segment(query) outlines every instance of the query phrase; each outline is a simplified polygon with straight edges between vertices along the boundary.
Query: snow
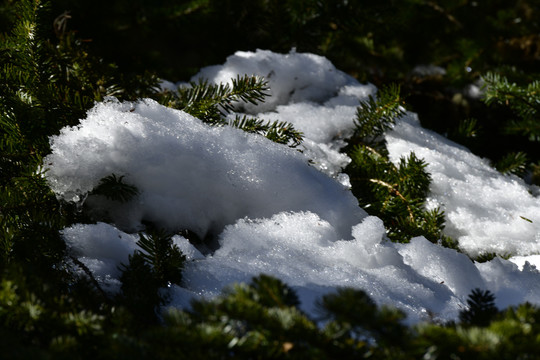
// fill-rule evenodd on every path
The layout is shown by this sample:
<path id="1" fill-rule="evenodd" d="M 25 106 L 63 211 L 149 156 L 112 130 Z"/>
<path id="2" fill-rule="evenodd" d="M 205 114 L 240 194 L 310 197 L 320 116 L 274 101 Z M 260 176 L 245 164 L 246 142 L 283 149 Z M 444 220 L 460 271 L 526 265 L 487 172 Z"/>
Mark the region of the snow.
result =
<path id="1" fill-rule="evenodd" d="M 429 319 L 452 320 L 466 307 L 466 298 L 474 287 L 494 292 L 499 308 L 528 301 L 540 305 L 540 275 L 535 266 L 540 263 L 540 203 L 524 182 L 515 177 L 501 175 L 466 149 L 420 126 L 415 114 L 407 113 L 386 136 L 391 159 L 395 161 L 412 151 L 427 162 L 433 180 L 428 201 L 428 208 L 442 207 L 446 214 L 446 234 L 458 240 L 463 251 L 472 256 L 488 252 L 512 255 L 508 261 L 498 257 L 486 263 L 475 263 L 465 254 L 431 243 L 422 237 L 413 238 L 409 244 L 394 244 L 387 239 L 382 221 L 359 208 L 348 187 L 348 178 L 341 170 L 351 160 L 341 152 L 353 127 L 354 114 L 359 102 L 376 93 L 374 85 L 361 84 L 337 69 L 326 59 L 317 55 L 296 53 L 280 54 L 259 50 L 255 52 L 236 52 L 223 64 L 203 69 L 194 79 L 204 78 L 217 83 L 248 73 L 267 77 L 273 95 L 268 101 L 257 106 L 238 104 L 238 111 L 254 114 L 264 119 L 290 122 L 305 134 L 302 152 L 232 128 L 212 128 L 183 112 L 166 108 L 147 98 L 133 103 L 120 103 L 112 99 L 96 105 L 78 127 L 64 128 L 60 135 L 51 138 L 52 152 L 44 161 L 47 179 L 59 197 L 80 202 L 107 221 L 94 224 L 76 224 L 62 231 L 72 255 L 85 264 L 109 292 L 119 291 L 119 267 L 137 247 L 138 231 L 144 231 L 143 221 L 151 221 L 171 231 L 187 229 L 215 240 L 214 251 L 199 251 L 184 237 L 177 235 L 172 239 L 187 257 L 182 286 L 171 286 L 171 307 L 186 307 L 192 297 L 210 298 L 219 295 L 223 288 L 235 282 L 249 282 L 253 276 L 263 273 L 278 277 L 297 290 L 303 311 L 314 315 L 315 300 L 339 287 L 348 286 L 363 289 L 378 303 L 396 306 L 407 313 L 409 324 Z M 88 192 L 112 172 L 139 188 L 140 196 L 124 204 L 116 204 Z M 172 83 L 163 82 L 162 87 L 173 90 Z"/>
<path id="2" fill-rule="evenodd" d="M 138 247 L 136 243 L 138 236 L 125 233 L 106 223 L 100 223 L 93 225 L 77 224 L 63 230 L 63 235 L 70 250 L 72 256 L 76 257 L 80 261 L 92 272 L 94 277 L 99 281 L 105 290 L 117 290 L 121 284 L 119 280 L 121 273 L 119 265 L 128 263 L 128 258 Z"/>
<path id="3" fill-rule="evenodd" d="M 226 225 L 246 216 L 254 218 L 268 217 L 281 211 L 309 210 L 332 222 L 343 238 L 350 238 L 351 229 L 366 213 L 358 207 L 356 199 L 345 187 L 310 166 L 300 152 L 271 142 L 260 136 L 253 136 L 232 127 L 210 127 L 184 112 L 164 107 L 148 99 L 135 103 L 120 103 L 112 100 L 96 105 L 78 127 L 63 128 L 60 135 L 52 138 L 52 153 L 44 162 L 53 164 L 49 169 L 47 176 L 53 190 L 65 198 L 81 198 L 98 184 L 100 179 L 112 173 L 125 176 L 124 181 L 137 187 L 141 193 L 139 197 L 125 204 L 113 203 L 99 196 L 89 196 L 85 203 L 95 212 L 104 212 L 121 230 L 134 231 L 143 229 L 142 221 L 150 221 L 169 231 L 191 230 L 202 238 L 219 234 Z"/>
<path id="4" fill-rule="evenodd" d="M 486 161 L 475 156 L 465 148 L 461 147 L 439 135 L 421 128 L 415 115 L 411 114 L 399 122 L 395 128 L 386 135 L 391 158 L 397 162 L 400 157 L 412 151 L 428 163 L 427 170 L 433 177 L 428 203 L 430 208 L 439 207 L 445 211 L 446 219 L 446 233 L 459 241 L 459 247 L 472 256 L 482 253 L 492 253 L 518 255 L 530 255 L 540 252 L 540 200 L 531 194 L 523 180 L 513 176 L 503 176 L 490 166 Z"/>
<path id="5" fill-rule="evenodd" d="M 329 60 L 321 56 L 307 53 L 297 53 L 293 50 L 288 54 L 282 55 L 266 50 L 258 50 L 254 52 L 237 52 L 232 56 L 228 57 L 226 62 L 223 66 L 219 65 L 204 68 L 191 80 L 205 79 L 217 83 L 231 83 L 231 79 L 236 78 L 239 74 L 256 75 L 264 77 L 268 82 L 270 88 L 268 92 L 271 96 L 265 103 L 258 106 L 247 104 L 243 107 L 249 112 L 256 113 L 270 110 L 274 110 L 277 105 L 308 101 L 321 102 L 336 95 L 343 86 L 356 83 L 355 79 L 341 71 L 337 70 Z"/>

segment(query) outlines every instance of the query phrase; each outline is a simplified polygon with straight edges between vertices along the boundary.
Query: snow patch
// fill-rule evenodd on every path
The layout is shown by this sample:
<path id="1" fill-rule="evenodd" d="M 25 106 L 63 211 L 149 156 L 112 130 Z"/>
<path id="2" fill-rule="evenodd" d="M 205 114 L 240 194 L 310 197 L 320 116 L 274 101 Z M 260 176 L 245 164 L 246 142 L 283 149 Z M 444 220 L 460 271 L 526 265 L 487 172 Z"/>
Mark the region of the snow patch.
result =
<path id="1" fill-rule="evenodd" d="M 47 178 L 53 190 L 66 200 L 82 196 L 98 185 L 100 179 L 113 173 L 125 177 L 124 181 L 137 187 L 141 194 L 132 201 L 123 204 L 106 201 L 100 197 L 88 198 L 85 203 L 96 210 L 107 209 L 107 216 L 120 228 L 127 231 L 143 230 L 142 221 L 150 221 L 170 231 L 188 229 L 195 232 L 202 238 L 220 233 L 224 227 L 243 217 L 269 217 L 281 211 L 312 211 L 333 224 L 343 238 L 351 238 L 351 227 L 366 215 L 358 206 L 356 199 L 345 187 L 308 164 L 306 158 L 298 151 L 231 127 L 210 127 L 186 113 L 165 107 L 149 99 L 134 103 L 121 103 L 114 101 L 97 104 L 79 126 L 64 128 L 60 135 L 51 138 L 52 153 L 44 161 L 47 166 Z"/>
<path id="2" fill-rule="evenodd" d="M 494 292 L 499 308 L 528 301 L 540 305 L 540 277 L 535 265 L 540 265 L 540 202 L 520 179 L 500 174 L 465 148 L 421 127 L 414 113 L 402 118 L 386 136 L 391 159 L 395 161 L 413 151 L 427 162 L 433 178 L 428 208 L 442 207 L 446 214 L 446 233 L 458 240 L 461 248 L 471 255 L 489 252 L 518 255 L 508 260 L 497 258 L 485 263 L 475 263 L 465 255 L 429 242 L 423 237 L 414 238 L 409 244 L 396 244 L 387 240 L 382 220 L 365 214 L 347 188 L 349 178 L 340 172 L 351 159 L 340 152 L 354 126 L 354 114 L 359 103 L 377 91 L 372 85 L 363 85 L 338 70 L 326 59 L 317 55 L 296 53 L 280 54 L 259 50 L 255 52 L 239 52 L 228 58 L 225 64 L 203 69 L 195 78 L 206 78 L 213 82 L 227 82 L 238 75 L 262 75 L 268 79 L 272 96 L 261 106 L 246 106 L 242 109 L 265 119 L 291 122 L 307 136 L 301 152 L 231 128 L 211 128 L 185 113 L 163 107 L 150 100 L 128 103 L 109 101 L 96 105 L 78 127 L 64 128 L 60 135 L 51 138 L 52 154 L 45 159 L 47 179 L 56 193 L 65 200 L 82 199 L 105 176 L 115 173 L 139 189 L 141 194 L 129 203 L 115 205 L 97 197 L 87 197 L 86 206 L 109 210 L 107 216 L 116 224 L 75 225 L 62 231 L 73 256 L 87 266 L 108 290 L 118 289 L 119 267 L 136 248 L 137 235 L 126 233 L 143 230 L 142 220 L 152 221 L 170 230 L 189 229 L 203 237 L 211 232 L 220 244 L 214 253 L 201 254 L 185 237 L 176 235 L 173 240 L 188 257 L 182 287 L 171 287 L 171 306 L 187 307 L 191 297 L 214 297 L 233 282 L 247 281 L 263 272 L 276 276 L 295 288 L 306 312 L 315 314 L 315 300 L 339 287 L 349 286 L 365 290 L 377 303 L 393 305 L 407 312 L 409 323 L 430 319 L 454 320 L 465 307 L 468 294 L 474 287 Z M 172 83 L 162 82 L 162 88 L 173 89 Z"/>

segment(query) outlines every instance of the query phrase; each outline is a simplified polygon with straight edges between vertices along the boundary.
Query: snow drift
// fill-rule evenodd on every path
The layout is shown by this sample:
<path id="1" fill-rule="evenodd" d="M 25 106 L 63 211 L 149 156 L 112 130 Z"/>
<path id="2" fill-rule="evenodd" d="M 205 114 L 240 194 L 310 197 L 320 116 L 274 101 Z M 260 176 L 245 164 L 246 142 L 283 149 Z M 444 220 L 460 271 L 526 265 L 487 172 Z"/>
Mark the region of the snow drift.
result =
<path id="1" fill-rule="evenodd" d="M 466 255 L 431 243 L 421 237 L 413 239 L 409 245 L 388 242 L 382 221 L 360 209 L 347 187 L 348 177 L 340 172 L 350 159 L 340 151 L 353 127 L 354 112 L 360 101 L 376 93 L 374 86 L 361 84 L 337 69 L 327 59 L 311 54 L 278 54 L 260 50 L 233 54 L 224 64 L 203 69 L 194 79 L 205 78 L 212 82 L 226 82 L 240 73 L 268 77 L 273 96 L 260 106 L 243 106 L 238 109 L 266 119 L 292 122 L 306 137 L 301 153 L 258 136 L 227 128 L 211 128 L 183 112 L 166 108 L 150 100 L 124 104 L 110 100 L 95 106 L 77 127 L 63 129 L 61 135 L 51 138 L 53 153 L 45 159 L 48 181 L 60 198 L 79 200 L 105 176 L 115 173 L 141 190 L 140 196 L 126 204 L 115 205 L 97 197 L 87 199 L 88 206 L 107 210 L 112 224 L 74 225 L 63 232 L 71 251 L 94 272 L 95 276 L 113 291 L 118 284 L 117 266 L 136 248 L 134 231 L 143 230 L 142 221 L 149 220 L 171 230 L 190 229 L 202 235 L 213 233 L 219 245 L 213 254 L 202 254 L 179 234 L 173 238 L 190 260 L 185 269 L 182 287 L 171 287 L 172 300 L 170 306 L 186 306 L 192 296 L 215 296 L 227 285 L 264 273 L 279 277 L 297 290 L 304 310 L 313 313 L 315 299 L 342 286 L 362 288 L 379 303 L 395 305 L 408 313 L 410 323 L 430 318 L 454 319 L 465 306 L 466 297 L 473 288 L 490 289 L 497 297 L 497 305 L 502 307 L 527 301 L 540 304 L 540 274 L 532 264 L 540 251 L 540 201 L 521 180 L 497 173 L 484 161 L 460 146 L 420 126 L 413 114 L 407 114 L 386 136 L 391 158 L 396 159 L 413 151 L 427 162 L 433 178 L 428 206 L 445 209 L 447 233 L 457 239 L 464 250 L 472 255 L 484 252 L 519 255 L 513 262 L 498 258 L 486 263 L 474 263 Z"/>

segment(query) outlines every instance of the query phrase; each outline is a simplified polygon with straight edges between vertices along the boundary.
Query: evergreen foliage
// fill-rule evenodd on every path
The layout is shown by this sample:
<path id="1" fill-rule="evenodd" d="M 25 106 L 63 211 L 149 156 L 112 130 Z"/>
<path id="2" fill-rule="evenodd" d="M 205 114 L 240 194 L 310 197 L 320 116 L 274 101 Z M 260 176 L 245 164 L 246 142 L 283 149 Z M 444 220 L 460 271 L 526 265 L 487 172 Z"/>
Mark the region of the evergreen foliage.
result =
<path id="1" fill-rule="evenodd" d="M 250 133 L 260 134 L 277 143 L 288 145 L 291 147 L 297 147 L 303 142 L 303 134 L 295 129 L 290 123 L 280 121 L 266 122 L 264 120 L 243 115 L 243 116 L 236 115 L 234 119 L 227 121 L 227 124 L 233 127 L 238 128 Z"/>
<path id="2" fill-rule="evenodd" d="M 156 313 L 149 322 L 142 302 L 132 301 L 133 305 L 140 306 L 130 315 L 123 307 L 115 308 L 104 305 L 94 311 L 82 308 L 96 299 L 86 299 L 85 304 L 70 302 L 62 295 L 57 294 L 52 303 L 24 290 L 26 283 L 2 280 L 0 286 L 0 346 L 4 358 L 95 358 L 111 359 L 126 358 L 146 359 L 184 357 L 199 359 L 255 358 L 260 359 L 326 359 L 330 358 L 353 359 L 367 357 L 375 359 L 410 359 L 414 358 L 461 359 L 488 359 L 535 358 L 539 341 L 540 309 L 529 304 L 509 308 L 502 312 L 493 311 L 493 297 L 489 292 L 473 291 L 468 299 L 478 305 L 475 316 L 471 310 L 467 322 L 442 324 L 427 322 L 414 327 L 403 326 L 404 314 L 394 309 L 376 306 L 370 298 L 361 290 L 343 289 L 325 296 L 319 301 L 322 317 L 319 321 L 309 318 L 299 308 L 294 290 L 273 277 L 261 275 L 248 284 L 235 285 L 213 300 L 195 300 L 190 311 L 174 309 L 162 314 L 162 323 L 156 323 Z M 481 324 L 477 315 L 489 313 L 489 321 Z"/>
<path id="3" fill-rule="evenodd" d="M 504 174 L 514 174 L 521 177 L 524 176 L 527 170 L 528 160 L 527 154 L 523 152 L 512 152 L 507 154 L 496 163 L 494 165 L 497 170 Z"/>
<path id="4" fill-rule="evenodd" d="M 106 96 L 113 95 L 126 99 L 132 99 L 153 93 L 158 80 L 153 76 L 142 77 L 127 81 L 115 72 L 115 67 L 98 60 L 88 54 L 83 43 L 74 37 L 74 32 L 68 31 L 64 25 L 56 28 L 56 32 L 52 31 L 59 18 L 54 21 L 49 17 L 48 6 L 38 1 L 17 1 L 17 18 L 11 34 L 3 34 L 0 48 L 0 61 L 2 68 L 0 75 L 0 166 L 2 170 L 0 176 L 0 198 L 2 202 L 0 215 L 1 235 L 0 244 L 3 263 L 9 263 L 16 256 L 37 267 L 45 261 L 36 261 L 37 257 L 43 257 L 51 260 L 43 268 L 49 268 L 62 258 L 64 246 L 58 231 L 65 226 L 69 218 L 46 184 L 41 169 L 42 157 L 49 152 L 49 136 L 58 133 L 63 126 L 76 124 L 94 102 L 101 100 Z M 42 25 L 50 21 L 50 29 Z"/>
<path id="5" fill-rule="evenodd" d="M 363 292 L 338 294 L 321 302 L 321 307 L 329 320 L 323 328 L 303 313 L 297 307 L 294 291 L 280 281 L 264 275 L 253 279 L 251 285 L 237 285 L 227 291 L 219 298 L 209 302 L 196 301 L 192 304 L 193 310 L 188 313 L 174 311 L 166 316 L 166 323 L 173 327 L 185 326 L 186 322 L 191 325 L 204 344 L 210 345 L 211 350 L 194 348 L 182 349 L 193 354 L 199 351 L 206 356 L 224 358 L 312 358 L 316 359 L 333 358 L 355 358 L 367 356 L 371 353 L 377 358 L 389 351 L 371 343 L 371 336 L 377 331 L 385 331 L 369 321 L 376 319 L 386 321 L 387 326 L 406 330 L 397 323 L 401 319 L 378 309 Z M 362 332 L 363 338 L 358 338 L 350 331 L 352 327 L 340 314 L 349 313 L 347 310 L 367 315 L 368 320 L 361 320 L 362 316 L 355 317 L 354 330 Z M 333 305 L 339 303 L 348 303 L 349 300 L 357 300 L 345 311 Z"/>
<path id="6" fill-rule="evenodd" d="M 124 176 L 116 177 L 115 173 L 101 179 L 99 184 L 92 190 L 91 194 L 96 195 L 102 195 L 111 200 L 115 201 L 126 202 L 130 200 L 134 197 L 138 195 L 139 191 L 135 186 L 125 183 L 123 181 Z"/>
<path id="7" fill-rule="evenodd" d="M 129 256 L 129 264 L 121 266 L 122 274 L 120 278 L 122 291 L 117 304 L 124 306 L 132 316 L 129 321 L 130 325 L 139 328 L 143 328 L 147 326 L 158 324 L 158 307 L 164 304 L 164 298 L 160 291 L 160 285 L 155 272 L 150 263 L 145 258 L 144 253 L 138 251 Z"/>
<path id="8" fill-rule="evenodd" d="M 528 137 L 534 141 L 540 141 L 540 126 L 538 123 L 540 108 L 540 81 L 534 81 L 525 86 L 519 86 L 515 83 L 510 83 L 507 78 L 495 73 L 487 73 L 483 78 L 485 86 L 484 102 L 489 105 L 496 103 L 502 105 L 508 106 L 518 117 L 517 121 L 514 121 L 509 125 L 508 130 L 515 133 L 520 133 Z"/>
<path id="9" fill-rule="evenodd" d="M 413 153 L 407 158 L 401 158 L 397 166 L 389 160 L 384 138 L 381 136 L 394 125 L 396 119 L 405 114 L 400 95 L 400 88 L 394 85 L 381 89 L 377 100 L 370 96 L 368 100 L 358 107 L 355 122 L 356 126 L 354 136 L 350 142 L 357 145 L 350 146 L 349 155 L 352 161 L 346 170 L 350 177 L 353 194 L 358 198 L 360 205 L 370 213 L 379 217 L 384 221 L 390 239 L 401 242 L 407 242 L 413 237 L 422 235 L 432 242 L 440 242 L 445 246 L 457 248 L 456 242 L 442 234 L 444 227 L 444 214 L 440 209 L 425 210 L 425 200 L 428 194 L 431 178 L 425 169 L 427 164 Z"/>
<path id="10" fill-rule="evenodd" d="M 140 234 L 140 238 L 137 244 L 144 251 L 139 253 L 146 262 L 151 265 L 157 283 L 160 287 L 169 286 L 172 284 L 180 285 L 182 277 L 182 270 L 186 259 L 178 247 L 173 243 L 172 236 L 162 231 L 153 231 L 148 235 Z"/>
<path id="11" fill-rule="evenodd" d="M 190 83 L 191 87 L 184 88 L 179 86 L 178 93 L 178 101 L 169 105 L 169 106 L 181 109 L 206 122 L 211 123 L 219 123 L 225 115 L 233 111 L 234 107 L 233 103 L 241 100 L 248 103 L 255 104 L 262 102 L 267 95 L 266 91 L 268 90 L 267 83 L 260 77 L 247 75 L 243 77 L 238 76 L 236 79 L 232 79 L 232 86 L 228 84 L 224 84 L 214 85 L 202 80 L 197 83 L 193 82 Z"/>
<path id="12" fill-rule="evenodd" d="M 525 143 L 537 144 L 540 140 L 540 128 L 538 124 L 540 117 L 540 81 L 535 80 L 525 85 L 519 85 L 515 82 L 510 82 L 507 77 L 493 72 L 488 72 L 482 78 L 484 82 L 484 91 L 483 100 L 488 106 L 504 107 L 511 110 L 510 120 L 506 122 L 503 129 L 510 134 L 523 136 Z M 514 152 L 510 152 L 502 157 L 495 165 L 498 170 L 504 173 L 512 173 L 523 177 L 529 170 L 534 173 L 532 181 L 537 182 L 537 174 L 540 168 L 540 160 L 538 160 L 535 146 L 533 151 L 529 150 L 528 153 L 522 151 Z M 531 165 L 529 158 L 531 157 L 537 161 Z"/>
<path id="13" fill-rule="evenodd" d="M 296 130 L 291 124 L 277 121 L 268 122 L 252 117 L 236 115 L 234 119 L 226 117 L 247 102 L 255 105 L 262 102 L 269 95 L 265 92 L 268 90 L 267 82 L 261 77 L 244 75 L 231 80 L 231 84 L 210 84 L 206 81 L 191 82 L 189 86 L 179 86 L 176 92 L 166 91 L 158 96 L 158 100 L 164 105 L 184 111 L 211 125 L 218 126 L 230 125 L 248 132 L 262 135 L 277 143 L 288 144 L 292 147 L 298 146 L 302 141 L 302 134 Z"/>
<path id="14" fill-rule="evenodd" d="M 461 121 L 460 121 L 458 126 L 455 130 L 449 137 L 453 140 L 457 142 L 462 144 L 466 144 L 473 141 L 478 135 L 481 130 L 481 128 L 478 123 L 478 120 L 474 118 L 467 118 Z"/>
<path id="15" fill-rule="evenodd" d="M 355 122 L 355 136 L 360 137 L 364 142 L 371 143 L 382 141 L 381 137 L 385 131 L 391 129 L 394 124 L 396 119 L 404 115 L 405 111 L 402 106 L 403 102 L 400 96 L 400 87 L 394 84 L 383 88 L 379 91 L 377 99 L 370 95 L 367 101 L 361 103 L 357 110 Z"/>
<path id="16" fill-rule="evenodd" d="M 494 303 L 495 297 L 489 290 L 483 291 L 479 289 L 473 289 L 467 301 L 468 309 L 460 312 L 460 321 L 464 324 L 479 326 L 488 326 L 498 312 L 498 310 Z"/>
<path id="17" fill-rule="evenodd" d="M 298 51 L 316 53 L 326 56 L 339 68 L 379 85 L 406 79 L 413 67 L 419 64 L 434 64 L 449 69 L 447 80 L 454 86 L 468 82 L 480 74 L 504 64 L 533 71 L 536 63 L 538 35 L 538 4 L 536 0 L 524 0 L 517 2 L 490 0 L 479 2 L 442 0 L 426 1 L 408 0 L 389 2 L 366 0 L 216 0 L 162 1 L 139 0 L 136 4 L 125 0 L 117 1 L 113 4 L 104 0 L 96 0 L 92 4 L 82 1 L 56 0 L 53 5 L 57 14 L 70 9 L 73 22 L 83 38 L 93 39 L 94 50 L 109 61 L 120 64 L 127 72 L 138 73 L 150 68 L 166 79 L 188 79 L 201 67 L 224 62 L 224 58 L 239 49 L 248 50 L 263 48 L 278 52 L 287 52 L 294 46 Z M 101 26 L 95 27 L 96 19 L 101 19 Z"/>
<path id="18" fill-rule="evenodd" d="M 323 314 L 323 319 L 331 321 L 326 326 L 349 336 L 368 342 L 373 340 L 390 355 L 395 349 L 405 344 L 409 335 L 407 327 L 402 324 L 406 316 L 400 311 L 390 307 L 383 307 L 379 309 L 373 301 L 364 291 L 347 288 L 343 288 L 334 293 L 323 296 L 321 300 L 318 304 Z"/>
<path id="19" fill-rule="evenodd" d="M 137 251 L 129 256 L 129 261 L 127 265 L 122 265 L 122 274 L 121 278 L 122 286 L 122 292 L 119 302 L 129 309 L 132 314 L 136 314 L 135 323 L 139 326 L 145 326 L 158 323 L 159 306 L 166 304 L 167 298 L 166 293 L 162 288 L 169 288 L 172 284 L 181 285 L 182 273 L 186 257 L 172 241 L 172 235 L 168 234 L 163 231 L 153 230 L 148 234 L 139 234 L 139 240 L 137 244 L 143 251 Z"/>
<path id="20" fill-rule="evenodd" d="M 278 52 L 287 52 L 294 47 L 301 52 L 312 52 L 326 56 L 337 66 L 363 81 L 370 81 L 379 87 L 390 82 L 400 83 L 409 95 L 408 104 L 419 115 L 423 126 L 452 137 L 463 119 L 475 117 L 483 131 L 473 139 L 457 139 L 477 154 L 497 162 L 509 152 L 525 152 L 533 164 L 539 161 L 537 147 L 522 140 L 522 136 L 508 134 L 501 130 L 507 126 L 507 112 L 487 107 L 463 88 L 490 70 L 529 82 L 538 78 L 540 8 L 537 0 L 522 0 L 515 2 L 496 0 L 455 2 L 449 0 L 384 2 L 368 0 L 339 1 L 327 0 L 227 0 L 156 1 L 140 0 L 134 3 L 124 0 L 111 2 L 98 0 L 92 2 L 55 0 L 52 5 L 55 15 L 68 11 L 69 22 L 73 23 L 92 50 L 110 62 L 119 63 L 121 72 L 133 77 L 150 69 L 166 79 L 177 80 L 189 78 L 203 66 L 222 63 L 226 57 L 238 49 L 249 50 L 263 48 Z M 446 72 L 438 75 L 419 75 L 412 70 L 419 64 L 434 64 Z M 16 13 L 12 0 L 0 0 L 0 8 L 5 19 L 5 29 Z"/>
<path id="21" fill-rule="evenodd" d="M 500 254 L 499 254 L 492 252 L 485 252 L 473 258 L 474 261 L 477 262 L 481 263 L 490 261 L 498 257 L 502 259 L 506 259 L 506 260 L 510 259 L 511 255 L 510 253 Z"/>
<path id="22" fill-rule="evenodd" d="M 426 164 L 412 153 L 407 159 L 402 158 L 396 167 L 386 156 L 367 146 L 363 145 L 357 147 L 351 154 L 352 162 L 348 169 L 351 179 L 352 191 L 359 200 L 361 206 L 369 212 L 381 218 L 385 223 L 389 237 L 396 241 L 406 241 L 415 236 L 425 235 L 431 242 L 437 242 L 441 236 L 440 232 L 444 224 L 444 214 L 438 210 L 428 211 L 424 210 L 424 204 L 429 188 L 430 178 L 425 169 Z"/>

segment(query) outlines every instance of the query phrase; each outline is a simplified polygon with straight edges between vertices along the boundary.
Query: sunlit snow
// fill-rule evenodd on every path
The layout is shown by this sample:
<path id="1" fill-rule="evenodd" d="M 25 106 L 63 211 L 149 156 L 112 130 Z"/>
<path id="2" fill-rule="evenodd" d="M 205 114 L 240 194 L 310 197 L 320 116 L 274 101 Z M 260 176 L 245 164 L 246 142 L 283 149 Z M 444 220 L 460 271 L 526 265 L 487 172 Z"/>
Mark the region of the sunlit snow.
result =
<path id="1" fill-rule="evenodd" d="M 245 216 L 253 218 L 269 217 L 281 211 L 312 211 L 333 224 L 343 238 L 350 238 L 351 227 L 367 214 L 357 206 L 357 200 L 346 188 L 308 164 L 307 159 L 298 151 L 231 127 L 211 127 L 181 111 L 164 107 L 149 99 L 134 103 L 120 103 L 112 100 L 95 106 L 78 127 L 64 128 L 59 137 L 53 137 L 52 154 L 44 161 L 52 164 L 47 175 L 52 188 L 56 193 L 69 199 L 89 191 L 98 185 L 100 179 L 112 173 L 123 176 L 125 182 L 136 186 L 141 192 L 140 196 L 126 204 L 112 202 L 97 196 L 90 196 L 85 202 L 93 211 L 102 212 L 123 230 L 134 231 L 143 229 L 142 221 L 150 221 L 169 231 L 188 229 L 196 233 L 202 238 L 219 234 L 224 227 Z"/>
<path id="2" fill-rule="evenodd" d="M 473 155 L 465 148 L 461 147 L 439 135 L 427 130 L 421 129 L 414 114 L 410 114 L 396 125 L 394 129 L 387 134 L 388 148 L 393 159 L 398 162 L 400 156 L 413 152 L 428 163 L 427 171 L 434 177 L 428 202 L 429 207 L 441 207 L 446 213 L 446 233 L 459 241 L 460 247 L 469 254 L 475 256 L 481 253 L 491 253 L 519 255 L 528 255 L 540 253 L 540 200 L 532 194 L 522 180 L 514 176 L 504 176 L 489 166 L 487 162 Z"/>
<path id="3" fill-rule="evenodd" d="M 118 290 L 119 265 L 136 249 L 137 231 L 144 230 L 143 221 L 151 221 L 171 231 L 189 229 L 201 236 L 215 239 L 215 251 L 202 253 L 183 237 L 177 234 L 173 239 L 189 259 L 185 269 L 183 287 L 171 287 L 171 306 L 188 306 L 191 296 L 214 297 L 233 282 L 246 281 L 261 273 L 275 275 L 296 289 L 306 312 L 314 315 L 314 300 L 338 287 L 349 286 L 364 289 L 377 303 L 397 306 L 406 312 L 410 323 L 432 319 L 453 320 L 466 305 L 467 296 L 473 288 L 489 289 L 497 296 L 497 306 L 503 307 L 529 301 L 540 305 L 540 274 L 532 264 L 540 262 L 540 202 L 521 180 L 498 173 L 466 149 L 420 126 L 414 114 L 406 114 L 386 136 L 391 157 L 395 160 L 411 151 L 426 161 L 433 178 L 428 206 L 445 209 L 447 234 L 458 240 L 462 249 L 472 256 L 486 252 L 515 255 L 510 261 L 497 258 L 487 263 L 474 263 L 464 254 L 430 243 L 421 236 L 406 244 L 396 244 L 387 240 L 382 221 L 359 208 L 348 187 L 348 177 L 340 172 L 350 159 L 341 152 L 354 125 L 354 115 L 359 102 L 376 93 L 374 85 L 362 84 L 337 69 L 325 58 L 311 54 L 259 52 L 239 52 L 229 57 L 225 64 L 202 69 L 193 79 L 204 78 L 212 82 L 226 82 L 238 75 L 260 75 L 268 79 L 272 97 L 259 106 L 239 106 L 238 110 L 270 120 L 289 121 L 305 134 L 305 140 L 299 151 L 232 128 L 212 128 L 183 112 L 166 108 L 149 99 L 127 104 L 111 100 L 96 105 L 78 127 L 63 129 L 60 135 L 51 138 L 52 152 L 44 161 L 47 179 L 58 196 L 71 200 L 82 199 L 104 177 L 114 173 L 140 189 L 140 196 L 125 204 L 115 204 L 97 196 L 86 197 L 86 206 L 109 222 L 86 225 L 79 224 L 63 230 L 63 234 L 73 255 L 86 265 L 108 291 Z"/>

